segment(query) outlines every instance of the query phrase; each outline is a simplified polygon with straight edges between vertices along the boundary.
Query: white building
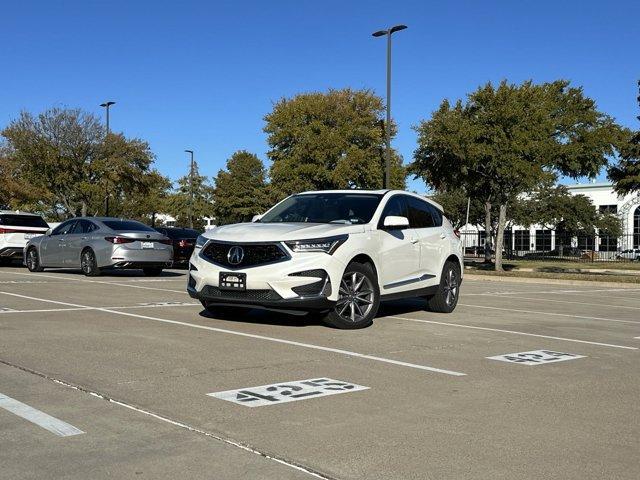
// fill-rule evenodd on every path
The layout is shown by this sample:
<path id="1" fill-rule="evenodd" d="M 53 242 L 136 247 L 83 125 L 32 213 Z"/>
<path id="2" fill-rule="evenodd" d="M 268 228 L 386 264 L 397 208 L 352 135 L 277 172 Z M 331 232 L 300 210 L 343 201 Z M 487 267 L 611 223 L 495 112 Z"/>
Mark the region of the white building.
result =
<path id="1" fill-rule="evenodd" d="M 636 193 L 623 196 L 619 196 L 614 192 L 612 183 L 587 183 L 585 184 L 567 185 L 569 192 L 575 195 L 580 194 L 588 197 L 600 212 L 609 212 L 615 214 L 621 219 L 623 228 L 623 235 L 619 238 L 585 236 L 572 239 L 572 246 L 582 250 L 597 251 L 600 258 L 614 257 L 616 252 L 632 248 L 640 248 L 640 194 Z M 513 251 L 517 256 L 533 251 L 550 251 L 556 248 L 555 232 L 551 230 L 545 230 L 539 225 L 533 225 L 529 227 L 511 226 L 505 233 L 505 249 Z M 484 245 L 485 238 L 484 231 L 478 229 L 473 225 L 467 225 L 459 230 L 465 235 L 465 247 L 471 247 L 477 245 Z"/>

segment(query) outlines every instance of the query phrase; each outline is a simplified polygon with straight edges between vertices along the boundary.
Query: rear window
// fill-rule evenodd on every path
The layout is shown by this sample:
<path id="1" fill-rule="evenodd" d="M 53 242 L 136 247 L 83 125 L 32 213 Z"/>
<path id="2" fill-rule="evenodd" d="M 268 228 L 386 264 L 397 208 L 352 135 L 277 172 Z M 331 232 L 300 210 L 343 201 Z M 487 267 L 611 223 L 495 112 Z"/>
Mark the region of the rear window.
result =
<path id="1" fill-rule="evenodd" d="M 42 217 L 35 215 L 4 214 L 0 215 L 0 225 L 10 226 L 29 227 L 34 227 L 49 228 L 47 224 Z"/>
<path id="2" fill-rule="evenodd" d="M 196 238 L 200 235 L 196 230 L 188 229 L 168 229 L 164 231 L 167 236 L 172 239 L 177 239 Z"/>
<path id="3" fill-rule="evenodd" d="M 136 231 L 155 232 L 155 230 L 150 227 L 143 224 L 139 222 L 130 220 L 107 220 L 102 222 L 108 227 L 113 230 L 120 231 Z"/>

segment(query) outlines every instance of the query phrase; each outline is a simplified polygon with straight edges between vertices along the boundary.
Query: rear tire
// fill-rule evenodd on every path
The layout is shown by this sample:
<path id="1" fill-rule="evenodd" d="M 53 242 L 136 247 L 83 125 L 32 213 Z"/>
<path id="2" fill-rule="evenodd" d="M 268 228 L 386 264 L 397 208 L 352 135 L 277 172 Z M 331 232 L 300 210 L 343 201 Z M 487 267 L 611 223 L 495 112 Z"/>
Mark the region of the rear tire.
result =
<path id="1" fill-rule="evenodd" d="M 434 295 L 427 297 L 428 309 L 433 312 L 446 313 L 452 313 L 458 302 L 460 287 L 460 267 L 456 262 L 448 261 L 444 265 L 439 286 L 437 291 Z"/>
<path id="2" fill-rule="evenodd" d="M 369 264 L 351 263 L 346 268 L 339 286 L 339 297 L 334 308 L 327 313 L 323 319 L 324 323 L 332 327 L 342 329 L 358 329 L 370 326 L 377 313 L 380 302 L 380 296 L 377 276 Z"/>
<path id="3" fill-rule="evenodd" d="M 161 267 L 145 267 L 147 268 L 143 268 L 143 273 L 147 276 L 160 276 L 163 270 Z"/>
<path id="4" fill-rule="evenodd" d="M 101 272 L 98 267 L 96 259 L 95 254 L 92 249 L 86 248 L 81 254 L 81 269 L 85 276 L 99 276 Z"/>
<path id="5" fill-rule="evenodd" d="M 40 264 L 39 256 L 35 247 L 31 247 L 27 252 L 26 261 L 26 266 L 30 272 L 41 272 L 45 269 Z"/>

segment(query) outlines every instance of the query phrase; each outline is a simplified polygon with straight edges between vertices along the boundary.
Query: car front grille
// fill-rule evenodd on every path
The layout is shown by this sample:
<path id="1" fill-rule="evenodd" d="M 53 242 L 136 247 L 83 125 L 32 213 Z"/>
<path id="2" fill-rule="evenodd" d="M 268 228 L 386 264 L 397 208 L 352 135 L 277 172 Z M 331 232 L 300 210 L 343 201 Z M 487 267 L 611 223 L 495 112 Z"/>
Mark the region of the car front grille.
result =
<path id="1" fill-rule="evenodd" d="M 269 289 L 261 289 L 240 291 L 222 290 L 217 287 L 211 286 L 206 286 L 201 290 L 201 295 L 206 298 L 218 299 L 239 300 L 268 301 L 274 301 L 279 300 L 282 298 L 276 291 Z"/>
<path id="2" fill-rule="evenodd" d="M 201 254 L 206 259 L 221 266 L 232 269 L 238 269 L 257 266 L 282 261 L 290 258 L 281 247 L 277 243 L 257 244 L 242 244 L 224 243 L 212 241 L 206 245 Z M 228 259 L 229 251 L 234 247 L 241 247 L 243 252 L 242 260 L 236 264 L 231 264 Z"/>

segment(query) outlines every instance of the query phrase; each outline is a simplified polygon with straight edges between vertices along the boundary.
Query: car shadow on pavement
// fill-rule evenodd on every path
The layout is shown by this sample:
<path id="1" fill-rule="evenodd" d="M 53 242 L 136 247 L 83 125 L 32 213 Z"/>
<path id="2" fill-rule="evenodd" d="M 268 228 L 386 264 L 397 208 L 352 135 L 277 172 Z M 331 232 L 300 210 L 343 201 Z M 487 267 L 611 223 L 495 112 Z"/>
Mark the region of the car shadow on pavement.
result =
<path id="1" fill-rule="evenodd" d="M 227 321 L 240 323 L 255 324 L 295 327 L 305 327 L 323 325 L 320 315 L 312 314 L 294 315 L 281 312 L 258 309 L 247 309 L 243 308 L 235 309 L 230 308 L 215 313 L 211 313 L 206 310 L 200 311 L 200 316 L 210 319 Z"/>

